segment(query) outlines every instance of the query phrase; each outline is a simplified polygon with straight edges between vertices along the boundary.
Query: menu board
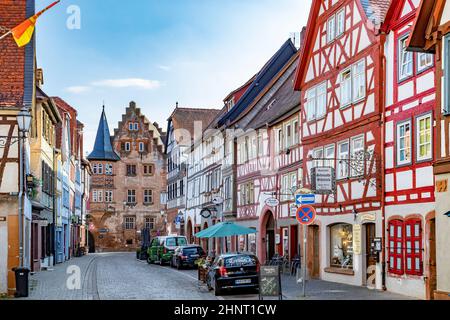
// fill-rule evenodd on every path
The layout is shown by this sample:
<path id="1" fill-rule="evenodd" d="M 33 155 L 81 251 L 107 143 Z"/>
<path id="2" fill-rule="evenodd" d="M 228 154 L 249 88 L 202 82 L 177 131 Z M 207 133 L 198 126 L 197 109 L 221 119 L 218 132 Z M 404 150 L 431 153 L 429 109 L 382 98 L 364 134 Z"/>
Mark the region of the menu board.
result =
<path id="1" fill-rule="evenodd" d="M 260 271 L 260 298 L 265 297 L 281 297 L 281 285 L 280 270 L 279 266 L 261 266 Z"/>

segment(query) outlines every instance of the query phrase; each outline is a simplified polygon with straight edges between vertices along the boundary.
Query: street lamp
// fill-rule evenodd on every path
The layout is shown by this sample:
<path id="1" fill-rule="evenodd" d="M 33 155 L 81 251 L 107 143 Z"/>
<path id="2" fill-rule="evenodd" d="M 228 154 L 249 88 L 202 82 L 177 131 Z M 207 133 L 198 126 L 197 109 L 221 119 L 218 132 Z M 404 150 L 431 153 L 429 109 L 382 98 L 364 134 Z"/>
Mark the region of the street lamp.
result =
<path id="1" fill-rule="evenodd" d="M 19 242 L 19 259 L 20 267 L 24 267 L 24 254 L 23 250 L 24 246 L 24 204 L 25 197 L 24 188 L 25 167 L 24 158 L 24 148 L 26 136 L 30 129 L 32 117 L 27 107 L 23 106 L 19 113 L 17 114 L 17 118 L 19 133 L 19 174 L 20 174 L 19 181 Z"/>

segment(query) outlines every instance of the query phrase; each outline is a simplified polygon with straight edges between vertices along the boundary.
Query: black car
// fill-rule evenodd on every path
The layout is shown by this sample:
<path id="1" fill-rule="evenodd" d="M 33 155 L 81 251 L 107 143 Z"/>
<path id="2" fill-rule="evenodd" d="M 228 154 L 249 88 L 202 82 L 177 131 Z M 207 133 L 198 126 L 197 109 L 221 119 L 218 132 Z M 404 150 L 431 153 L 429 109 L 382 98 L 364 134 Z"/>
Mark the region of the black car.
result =
<path id="1" fill-rule="evenodd" d="M 202 247 L 198 245 L 188 245 L 186 246 L 180 246 L 176 248 L 172 256 L 170 263 L 171 266 L 180 269 L 184 267 L 191 267 L 191 268 L 195 267 L 195 261 L 201 258 L 205 258 L 206 255 Z"/>
<path id="2" fill-rule="evenodd" d="M 223 254 L 216 258 L 208 273 L 207 280 L 208 290 L 214 290 L 216 296 L 221 295 L 224 290 L 244 288 L 259 290 L 259 270 L 260 264 L 257 257 L 251 253 L 235 253 L 233 254 L 229 253 L 227 254 Z"/>

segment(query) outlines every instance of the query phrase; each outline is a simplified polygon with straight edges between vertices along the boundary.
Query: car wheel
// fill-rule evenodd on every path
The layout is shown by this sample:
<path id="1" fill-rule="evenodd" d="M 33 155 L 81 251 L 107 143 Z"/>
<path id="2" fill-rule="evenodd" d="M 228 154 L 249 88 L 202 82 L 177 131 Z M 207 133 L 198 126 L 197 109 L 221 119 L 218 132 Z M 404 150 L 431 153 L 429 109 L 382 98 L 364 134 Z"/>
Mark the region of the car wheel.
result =
<path id="1" fill-rule="evenodd" d="M 214 289 L 215 296 L 220 296 L 222 295 L 222 291 L 218 285 L 216 280 L 215 282 Z"/>
<path id="2" fill-rule="evenodd" d="M 150 264 L 152 263 L 151 259 L 149 258 L 151 257 L 147 258 L 147 263 Z"/>

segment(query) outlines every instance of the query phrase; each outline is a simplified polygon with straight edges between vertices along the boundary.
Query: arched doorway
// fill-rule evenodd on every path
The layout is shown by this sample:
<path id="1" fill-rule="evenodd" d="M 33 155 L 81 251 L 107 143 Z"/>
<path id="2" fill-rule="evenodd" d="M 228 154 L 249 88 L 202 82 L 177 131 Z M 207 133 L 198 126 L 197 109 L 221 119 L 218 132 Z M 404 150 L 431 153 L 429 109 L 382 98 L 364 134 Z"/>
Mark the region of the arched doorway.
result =
<path id="1" fill-rule="evenodd" d="M 89 253 L 95 253 L 95 240 L 93 235 L 89 230 L 88 235 L 88 241 Z"/>
<path id="2" fill-rule="evenodd" d="M 267 211 L 264 215 L 261 224 L 261 229 L 260 227 L 261 233 L 260 235 L 261 239 L 260 243 L 261 245 L 260 258 L 262 263 L 266 261 L 271 259 L 275 254 L 276 250 L 275 239 L 275 221 L 273 213 L 271 211 Z"/>
<path id="3" fill-rule="evenodd" d="M 186 234 L 189 244 L 190 244 L 194 243 L 193 230 L 192 226 L 192 222 L 189 218 L 187 225 Z"/>

